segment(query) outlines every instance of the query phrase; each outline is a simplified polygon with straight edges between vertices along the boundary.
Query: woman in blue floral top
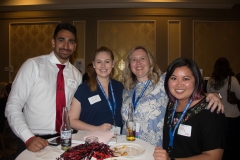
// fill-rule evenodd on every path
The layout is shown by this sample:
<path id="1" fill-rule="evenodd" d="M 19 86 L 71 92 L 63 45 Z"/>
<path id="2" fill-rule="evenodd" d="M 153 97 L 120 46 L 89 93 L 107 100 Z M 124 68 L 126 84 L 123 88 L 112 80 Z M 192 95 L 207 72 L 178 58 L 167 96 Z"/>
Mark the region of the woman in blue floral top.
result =
<path id="1" fill-rule="evenodd" d="M 128 110 L 129 103 L 132 103 L 134 108 L 134 119 L 140 126 L 138 137 L 139 138 L 153 145 L 158 146 L 162 146 L 164 117 L 168 101 L 168 98 L 165 92 L 164 86 L 165 74 L 162 74 L 153 57 L 150 53 L 145 47 L 141 46 L 137 46 L 130 51 L 126 59 L 125 68 L 123 72 L 123 83 L 125 88 L 123 92 L 123 103 L 121 111 L 122 117 L 125 123 L 128 117 Z M 210 100 L 208 108 L 212 107 L 211 110 L 214 110 L 219 105 L 218 111 L 222 110 L 223 107 L 219 98 L 214 94 L 209 94 L 207 98 L 208 102 Z M 123 134 L 126 134 L 126 128 L 124 122 Z"/>

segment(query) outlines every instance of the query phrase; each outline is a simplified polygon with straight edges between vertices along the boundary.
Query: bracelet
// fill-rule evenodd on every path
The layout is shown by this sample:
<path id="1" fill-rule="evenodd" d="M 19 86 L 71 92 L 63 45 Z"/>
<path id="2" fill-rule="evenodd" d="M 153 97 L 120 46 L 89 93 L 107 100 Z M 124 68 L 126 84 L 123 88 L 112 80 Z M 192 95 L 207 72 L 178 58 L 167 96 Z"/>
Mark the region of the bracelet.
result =
<path id="1" fill-rule="evenodd" d="M 31 140 L 32 139 L 36 136 L 34 136 L 30 138 L 26 141 L 25 145 L 26 143 L 26 148 Z"/>

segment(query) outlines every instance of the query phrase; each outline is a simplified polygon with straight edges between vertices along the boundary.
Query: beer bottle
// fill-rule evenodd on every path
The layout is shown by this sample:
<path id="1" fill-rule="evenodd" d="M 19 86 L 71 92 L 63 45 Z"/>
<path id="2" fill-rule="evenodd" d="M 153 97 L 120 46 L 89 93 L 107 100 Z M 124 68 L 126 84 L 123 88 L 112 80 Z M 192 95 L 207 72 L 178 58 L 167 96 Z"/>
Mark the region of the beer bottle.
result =
<path id="1" fill-rule="evenodd" d="M 134 112 L 132 103 L 129 103 L 128 114 L 128 118 L 126 122 L 126 137 L 127 141 L 135 141 L 135 127 L 134 116 Z"/>
<path id="2" fill-rule="evenodd" d="M 66 150 L 71 148 L 72 130 L 70 126 L 69 119 L 68 108 L 66 107 L 63 108 L 62 121 L 62 125 L 60 129 L 61 133 L 61 148 L 62 150 Z"/>

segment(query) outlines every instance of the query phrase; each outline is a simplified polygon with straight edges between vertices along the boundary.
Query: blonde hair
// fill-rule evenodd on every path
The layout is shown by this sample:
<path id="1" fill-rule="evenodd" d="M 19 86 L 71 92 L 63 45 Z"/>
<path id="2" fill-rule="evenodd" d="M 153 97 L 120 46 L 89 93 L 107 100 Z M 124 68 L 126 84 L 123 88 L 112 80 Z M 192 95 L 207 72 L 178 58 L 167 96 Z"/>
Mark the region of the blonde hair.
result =
<path id="1" fill-rule="evenodd" d="M 146 53 L 149 60 L 150 66 L 148 73 L 148 77 L 150 80 L 154 85 L 154 86 L 158 83 L 160 78 L 161 72 L 153 57 L 147 48 L 142 46 L 136 46 L 138 47 L 134 47 L 128 54 L 127 59 L 126 57 L 125 67 L 123 71 L 123 76 L 122 74 L 123 80 L 123 84 L 126 90 L 132 90 L 135 86 L 137 82 L 137 78 L 135 74 L 131 71 L 130 62 L 130 58 L 133 52 L 137 50 L 142 49 Z"/>
<path id="2" fill-rule="evenodd" d="M 89 88 L 90 86 L 90 91 L 93 92 L 97 90 L 97 88 L 98 84 L 96 79 L 97 75 L 96 71 L 94 70 L 96 69 L 93 69 L 90 74 L 90 77 L 88 83 Z M 94 61 L 96 57 L 97 54 L 101 52 L 105 52 L 109 53 L 110 56 L 112 60 L 114 60 L 114 56 L 112 50 L 107 47 L 103 46 L 99 48 L 94 52 L 94 53 L 92 61 Z M 110 77 L 113 75 L 111 74 L 108 76 Z"/>

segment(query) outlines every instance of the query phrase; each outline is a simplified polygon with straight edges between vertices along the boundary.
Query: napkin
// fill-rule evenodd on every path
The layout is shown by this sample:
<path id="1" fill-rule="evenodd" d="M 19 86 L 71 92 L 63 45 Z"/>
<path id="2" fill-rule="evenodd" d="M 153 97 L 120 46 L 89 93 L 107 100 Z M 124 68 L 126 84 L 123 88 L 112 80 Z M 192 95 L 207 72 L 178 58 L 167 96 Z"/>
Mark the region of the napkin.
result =
<path id="1" fill-rule="evenodd" d="M 109 145 L 112 145 L 116 143 L 117 142 L 117 138 L 116 137 L 114 138 L 113 136 L 114 132 L 110 131 L 106 132 L 108 131 L 85 131 L 79 130 L 77 133 L 72 135 L 72 142 L 75 146 L 75 144 L 80 144 L 85 143 L 85 141 L 86 137 L 91 136 L 93 136 L 98 137 L 99 141 L 99 142 L 103 142 L 104 144 L 104 142 Z M 107 140 L 101 140 L 103 139 L 101 138 L 106 136 L 107 138 Z M 106 135 L 104 135 L 105 133 Z"/>
<path id="2" fill-rule="evenodd" d="M 57 147 L 46 146 L 43 150 L 40 151 L 35 153 L 35 156 L 37 160 L 41 160 L 52 159 L 56 159 L 56 157 L 60 157 L 60 156 L 64 151 Z"/>
<path id="3" fill-rule="evenodd" d="M 102 143 L 100 142 L 107 144 L 108 144 L 113 137 L 114 136 L 114 132 L 112 131 L 89 131 L 89 132 L 85 134 L 84 139 L 84 140 L 88 137 L 95 136 L 93 137 L 98 137 L 99 142 Z"/>

